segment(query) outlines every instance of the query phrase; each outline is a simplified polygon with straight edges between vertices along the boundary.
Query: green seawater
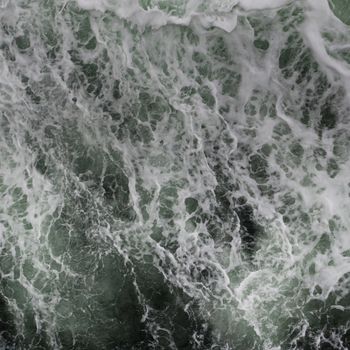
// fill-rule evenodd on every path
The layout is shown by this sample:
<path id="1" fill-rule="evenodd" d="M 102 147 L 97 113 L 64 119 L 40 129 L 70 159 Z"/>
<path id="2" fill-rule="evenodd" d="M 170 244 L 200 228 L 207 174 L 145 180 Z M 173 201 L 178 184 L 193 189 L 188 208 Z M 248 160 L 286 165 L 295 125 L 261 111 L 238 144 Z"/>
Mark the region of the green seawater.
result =
<path id="1" fill-rule="evenodd" d="M 222 350 L 350 349 L 350 0 L 0 0 L 0 350 Z"/>

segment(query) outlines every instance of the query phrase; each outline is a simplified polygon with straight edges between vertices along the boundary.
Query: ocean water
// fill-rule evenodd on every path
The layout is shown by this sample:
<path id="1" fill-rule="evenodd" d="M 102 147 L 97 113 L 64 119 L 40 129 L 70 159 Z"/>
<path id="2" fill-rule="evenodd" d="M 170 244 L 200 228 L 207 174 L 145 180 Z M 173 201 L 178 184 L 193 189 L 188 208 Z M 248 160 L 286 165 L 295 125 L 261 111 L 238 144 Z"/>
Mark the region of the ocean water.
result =
<path id="1" fill-rule="evenodd" d="M 350 349 L 350 0 L 0 0 L 0 350 L 123 350 L 172 349 L 225 350 Z"/>

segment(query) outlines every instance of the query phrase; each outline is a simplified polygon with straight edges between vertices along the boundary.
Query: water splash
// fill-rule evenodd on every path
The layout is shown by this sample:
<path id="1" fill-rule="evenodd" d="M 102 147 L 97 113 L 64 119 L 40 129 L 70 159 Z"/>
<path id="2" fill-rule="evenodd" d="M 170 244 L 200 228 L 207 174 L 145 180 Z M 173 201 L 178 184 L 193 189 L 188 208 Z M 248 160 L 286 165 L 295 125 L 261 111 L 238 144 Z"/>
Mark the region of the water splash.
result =
<path id="1" fill-rule="evenodd" d="M 1 137 L 0 142 L 0 244 L 1 290 L 0 345 L 6 349 L 344 349 L 349 345 L 349 297 L 350 243 L 348 236 L 349 170 L 349 86 L 348 27 L 343 2 L 312 1 L 110 1 L 106 0 L 48 1 L 5 1 L 1 2 L 0 68 Z"/>

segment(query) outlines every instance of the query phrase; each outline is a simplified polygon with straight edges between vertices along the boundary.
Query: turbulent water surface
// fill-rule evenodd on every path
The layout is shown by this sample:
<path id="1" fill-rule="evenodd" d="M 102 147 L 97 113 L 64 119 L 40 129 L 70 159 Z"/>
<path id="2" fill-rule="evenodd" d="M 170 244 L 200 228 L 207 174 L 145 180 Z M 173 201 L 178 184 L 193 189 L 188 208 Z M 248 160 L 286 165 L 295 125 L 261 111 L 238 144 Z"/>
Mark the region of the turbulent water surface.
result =
<path id="1" fill-rule="evenodd" d="M 78 0 L 0 0 L 0 348 L 8 350 L 71 349 L 81 350 L 174 349 L 255 350 L 280 349 L 350 349 L 350 0 Z"/>

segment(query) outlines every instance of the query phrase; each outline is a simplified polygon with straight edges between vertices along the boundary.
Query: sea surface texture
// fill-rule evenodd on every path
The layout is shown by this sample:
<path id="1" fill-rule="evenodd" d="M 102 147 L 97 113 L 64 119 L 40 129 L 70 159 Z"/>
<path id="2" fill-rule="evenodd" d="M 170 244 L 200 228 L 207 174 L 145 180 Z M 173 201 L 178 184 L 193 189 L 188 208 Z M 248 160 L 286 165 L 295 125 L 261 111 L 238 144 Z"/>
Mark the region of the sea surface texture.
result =
<path id="1" fill-rule="evenodd" d="M 0 0 L 0 350 L 343 350 L 350 347 L 350 0 Z"/>

